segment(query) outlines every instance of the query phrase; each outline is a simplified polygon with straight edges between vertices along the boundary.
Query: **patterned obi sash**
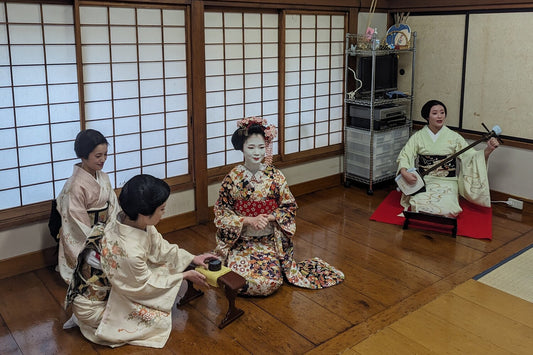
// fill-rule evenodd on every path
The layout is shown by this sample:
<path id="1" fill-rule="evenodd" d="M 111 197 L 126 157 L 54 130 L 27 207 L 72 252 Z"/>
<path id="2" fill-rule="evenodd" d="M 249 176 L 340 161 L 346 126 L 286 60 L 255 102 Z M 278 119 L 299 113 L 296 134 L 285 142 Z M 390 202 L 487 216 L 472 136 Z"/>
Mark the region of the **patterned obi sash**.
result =
<path id="1" fill-rule="evenodd" d="M 93 226 L 100 223 L 104 224 L 107 222 L 108 218 L 109 202 L 106 202 L 106 206 L 104 208 L 98 209 L 91 209 L 87 211 L 88 214 Z"/>
<path id="2" fill-rule="evenodd" d="M 426 170 L 448 157 L 445 155 L 418 155 L 418 167 L 420 171 Z M 433 171 L 429 174 L 430 176 L 449 177 L 456 177 L 456 160 L 458 159 L 454 159 Z"/>
<path id="3" fill-rule="evenodd" d="M 268 200 L 258 201 L 250 201 L 240 200 L 235 203 L 234 208 L 237 213 L 243 216 L 251 217 L 255 217 L 261 214 L 269 214 L 279 207 L 275 199 L 269 199 Z"/>

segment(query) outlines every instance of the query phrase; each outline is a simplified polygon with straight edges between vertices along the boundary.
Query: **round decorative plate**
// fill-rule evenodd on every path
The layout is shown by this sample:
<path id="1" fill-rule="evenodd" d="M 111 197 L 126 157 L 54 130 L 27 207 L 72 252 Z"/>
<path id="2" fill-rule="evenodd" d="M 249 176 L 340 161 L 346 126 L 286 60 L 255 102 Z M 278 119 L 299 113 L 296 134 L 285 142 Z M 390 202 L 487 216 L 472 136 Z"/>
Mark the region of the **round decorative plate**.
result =
<path id="1" fill-rule="evenodd" d="M 409 43 L 411 36 L 411 31 L 410 27 L 406 24 L 400 23 L 402 24 L 396 24 L 392 26 L 387 30 L 386 43 L 390 49 L 395 49 L 396 47 L 403 48 L 407 47 Z"/>

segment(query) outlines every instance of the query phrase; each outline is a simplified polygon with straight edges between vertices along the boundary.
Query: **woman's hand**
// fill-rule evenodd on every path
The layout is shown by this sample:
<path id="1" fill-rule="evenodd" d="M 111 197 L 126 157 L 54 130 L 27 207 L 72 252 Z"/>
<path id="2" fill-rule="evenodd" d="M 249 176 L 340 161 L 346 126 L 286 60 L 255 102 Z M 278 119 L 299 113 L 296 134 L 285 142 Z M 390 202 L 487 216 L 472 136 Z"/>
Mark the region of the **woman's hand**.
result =
<path id="1" fill-rule="evenodd" d="M 205 254 L 197 255 L 193 258 L 193 264 L 200 266 L 203 266 L 207 268 L 206 260 L 214 259 L 218 259 L 219 258 L 215 255 L 211 253 L 203 253 Z"/>
<path id="2" fill-rule="evenodd" d="M 417 179 L 417 175 L 416 175 L 413 173 L 407 171 L 407 169 L 403 168 L 400 171 L 400 173 L 405 181 L 408 183 L 406 184 L 412 185 L 416 183 Z"/>
<path id="3" fill-rule="evenodd" d="M 492 137 L 487 142 L 487 146 L 484 151 L 485 156 L 486 160 L 494 150 L 499 147 L 500 144 L 496 138 Z"/>
<path id="4" fill-rule="evenodd" d="M 245 217 L 243 223 L 246 226 L 250 226 L 255 229 L 260 230 L 264 229 L 269 223 L 269 215 L 265 214 L 262 214 L 255 217 Z"/>
<path id="5" fill-rule="evenodd" d="M 183 278 L 192 282 L 195 284 L 200 285 L 207 287 L 209 287 L 208 283 L 206 281 L 206 276 L 202 274 L 195 270 L 188 270 L 183 273 Z"/>

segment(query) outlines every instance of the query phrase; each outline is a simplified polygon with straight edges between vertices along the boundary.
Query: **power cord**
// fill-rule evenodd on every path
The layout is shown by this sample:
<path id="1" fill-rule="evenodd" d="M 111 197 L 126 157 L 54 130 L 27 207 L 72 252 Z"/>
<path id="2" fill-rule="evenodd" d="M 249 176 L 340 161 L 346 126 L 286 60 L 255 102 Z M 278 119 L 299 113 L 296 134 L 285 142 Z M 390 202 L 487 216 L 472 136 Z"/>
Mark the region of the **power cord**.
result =
<path id="1" fill-rule="evenodd" d="M 347 93 L 348 98 L 349 100 L 353 100 L 355 99 L 355 95 L 359 89 L 363 86 L 363 84 L 361 80 L 357 78 L 356 73 L 352 68 L 348 67 L 348 68 L 353 74 L 355 80 L 356 80 L 358 87 L 354 90 L 350 92 Z"/>
<path id="2" fill-rule="evenodd" d="M 504 203 L 511 207 L 522 210 L 523 208 L 523 201 L 511 198 L 507 198 L 509 199 L 506 201 L 490 201 L 493 203 Z"/>

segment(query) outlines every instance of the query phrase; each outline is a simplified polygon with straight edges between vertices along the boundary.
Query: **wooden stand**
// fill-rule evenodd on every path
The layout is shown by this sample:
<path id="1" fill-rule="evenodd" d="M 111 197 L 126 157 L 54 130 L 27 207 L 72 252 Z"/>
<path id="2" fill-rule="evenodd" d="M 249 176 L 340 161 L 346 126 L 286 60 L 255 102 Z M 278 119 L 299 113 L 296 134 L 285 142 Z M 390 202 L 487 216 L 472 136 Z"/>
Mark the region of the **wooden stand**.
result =
<path id="1" fill-rule="evenodd" d="M 222 287 L 224 287 L 225 293 L 227 299 L 229 304 L 227 313 L 222 321 L 219 325 L 220 330 L 221 329 L 241 316 L 245 312 L 240 309 L 235 307 L 235 299 L 239 290 L 245 287 L 246 281 L 243 277 L 236 273 L 231 271 L 217 279 L 218 284 Z"/>
<path id="2" fill-rule="evenodd" d="M 244 314 L 244 311 L 235 306 L 235 301 L 237 294 L 246 284 L 246 280 L 238 274 L 232 271 L 231 271 L 217 278 L 217 283 L 224 289 L 226 297 L 228 301 L 228 309 L 223 320 L 221 322 L 218 327 L 221 329 L 223 328 Z M 177 305 L 178 306 L 182 306 L 188 303 L 194 299 L 202 296 L 205 292 L 194 288 L 193 282 L 187 280 L 188 286 L 187 292 Z"/>
<path id="3" fill-rule="evenodd" d="M 451 226 L 452 237 L 456 239 L 457 229 L 457 219 L 455 218 L 448 217 L 432 214 L 422 212 L 402 211 L 405 217 L 405 221 L 403 225 L 403 229 L 408 229 L 409 223 L 413 220 L 433 223 L 435 224 L 439 224 L 447 226 Z"/>

